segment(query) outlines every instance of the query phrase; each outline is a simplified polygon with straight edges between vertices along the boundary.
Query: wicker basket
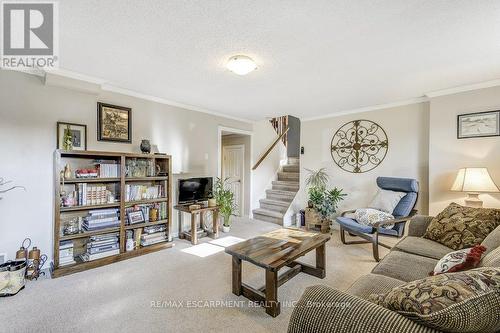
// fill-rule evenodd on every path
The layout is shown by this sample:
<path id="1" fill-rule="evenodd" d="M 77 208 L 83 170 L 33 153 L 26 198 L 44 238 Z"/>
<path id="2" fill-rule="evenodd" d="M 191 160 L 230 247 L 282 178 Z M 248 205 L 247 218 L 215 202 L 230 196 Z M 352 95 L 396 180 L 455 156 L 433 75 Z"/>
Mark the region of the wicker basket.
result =
<path id="1" fill-rule="evenodd" d="M 316 229 L 320 229 L 321 233 L 326 233 L 330 232 L 330 220 L 326 219 L 322 219 L 318 212 L 315 209 L 311 208 L 306 208 L 305 213 L 305 222 L 306 230 Z"/>

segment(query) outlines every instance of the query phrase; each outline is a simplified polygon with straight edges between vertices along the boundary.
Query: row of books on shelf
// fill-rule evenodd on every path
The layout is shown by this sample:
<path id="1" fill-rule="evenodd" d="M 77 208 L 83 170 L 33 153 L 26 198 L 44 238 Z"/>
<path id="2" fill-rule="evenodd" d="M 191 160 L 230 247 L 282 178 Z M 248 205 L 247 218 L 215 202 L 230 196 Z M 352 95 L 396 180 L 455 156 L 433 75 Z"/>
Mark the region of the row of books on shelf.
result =
<path id="1" fill-rule="evenodd" d="M 90 168 L 80 168 L 75 171 L 75 177 L 83 179 L 98 178 L 115 178 L 120 177 L 120 165 L 116 161 L 98 160 L 94 160 L 94 166 Z"/>
<path id="2" fill-rule="evenodd" d="M 89 211 L 87 216 L 83 220 L 82 230 L 86 231 L 94 231 L 107 228 L 120 227 L 120 218 L 119 209 L 103 209 L 101 210 L 93 210 Z"/>
<path id="3" fill-rule="evenodd" d="M 89 237 L 84 249 L 86 251 L 78 256 L 83 262 L 91 261 L 111 256 L 120 254 L 119 237 L 119 233 L 108 233 L 101 235 L 97 235 Z M 127 230 L 126 235 L 127 242 L 126 245 L 126 250 L 131 251 L 141 247 L 145 247 L 168 241 L 167 228 L 165 225 L 156 225 L 132 230 Z M 66 241 L 61 241 L 59 245 L 59 266 L 66 266 L 76 263 L 75 258 L 74 243 L 71 239 Z"/>
<path id="4" fill-rule="evenodd" d="M 126 235 L 127 240 L 127 244 L 126 249 L 128 251 L 142 247 L 145 247 L 167 241 L 168 239 L 167 233 L 167 229 L 165 225 L 157 225 L 153 226 L 149 226 L 132 230 L 127 230 Z"/>
<path id="5" fill-rule="evenodd" d="M 80 206 L 91 205 L 96 205 L 105 204 L 112 200 L 114 201 L 114 197 L 111 191 L 107 189 L 107 185 L 97 184 L 77 183 L 79 184 L 75 184 L 75 192 L 76 204 Z"/>
<path id="6" fill-rule="evenodd" d="M 116 163 L 113 161 L 96 161 L 96 167 L 98 171 L 99 177 L 104 178 L 113 178 L 120 177 L 120 165 Z"/>
<path id="7" fill-rule="evenodd" d="M 156 199 L 165 197 L 165 189 L 163 185 L 136 185 L 126 184 L 125 187 L 125 201 L 129 202 L 130 201 L 135 201 L 151 199 Z"/>

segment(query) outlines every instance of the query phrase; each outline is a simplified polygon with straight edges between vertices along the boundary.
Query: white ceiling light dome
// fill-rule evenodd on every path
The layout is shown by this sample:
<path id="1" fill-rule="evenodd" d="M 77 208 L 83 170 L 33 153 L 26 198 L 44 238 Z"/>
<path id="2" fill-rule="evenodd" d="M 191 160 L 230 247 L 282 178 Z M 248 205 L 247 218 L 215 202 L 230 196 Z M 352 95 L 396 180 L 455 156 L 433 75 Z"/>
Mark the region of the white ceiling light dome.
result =
<path id="1" fill-rule="evenodd" d="M 257 69 L 257 65 L 253 59 L 247 56 L 243 55 L 237 55 L 230 57 L 225 67 L 234 73 L 240 75 L 245 75 Z"/>

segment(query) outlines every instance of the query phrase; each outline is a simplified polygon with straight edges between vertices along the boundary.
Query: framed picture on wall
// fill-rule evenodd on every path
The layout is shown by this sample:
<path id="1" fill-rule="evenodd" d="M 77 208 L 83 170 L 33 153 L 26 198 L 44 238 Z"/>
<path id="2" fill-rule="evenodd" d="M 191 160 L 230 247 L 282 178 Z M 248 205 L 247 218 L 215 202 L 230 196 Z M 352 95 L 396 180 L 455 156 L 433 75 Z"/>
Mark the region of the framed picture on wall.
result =
<path id="1" fill-rule="evenodd" d="M 62 122 L 57 122 L 57 149 L 70 150 L 87 150 L 87 126 L 83 124 L 79 124 Z"/>
<path id="2" fill-rule="evenodd" d="M 98 118 L 97 123 L 98 127 L 97 131 L 98 141 L 105 141 L 129 143 L 132 141 L 131 136 L 132 131 L 131 122 L 131 108 L 102 103 L 97 103 Z"/>
<path id="3" fill-rule="evenodd" d="M 481 112 L 476 113 L 462 114 L 457 116 L 457 139 L 472 138 L 483 137 L 500 136 L 500 110 L 495 111 Z"/>

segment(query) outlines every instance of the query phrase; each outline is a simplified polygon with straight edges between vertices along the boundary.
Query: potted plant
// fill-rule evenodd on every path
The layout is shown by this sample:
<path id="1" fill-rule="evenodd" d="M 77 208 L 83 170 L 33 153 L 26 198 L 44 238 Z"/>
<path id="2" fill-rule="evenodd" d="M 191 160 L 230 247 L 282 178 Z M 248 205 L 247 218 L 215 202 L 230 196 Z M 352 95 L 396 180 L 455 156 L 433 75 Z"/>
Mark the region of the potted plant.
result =
<path id="1" fill-rule="evenodd" d="M 342 193 L 342 189 L 335 187 L 332 189 L 327 189 L 327 185 L 330 179 L 324 168 L 317 170 L 318 171 L 306 169 L 309 173 L 309 174 L 306 180 L 306 185 L 308 189 L 308 209 L 306 209 L 306 225 L 321 225 L 321 232 L 326 232 L 329 230 L 330 222 L 331 221 L 340 201 L 344 200 L 346 194 Z"/>
<path id="2" fill-rule="evenodd" d="M 234 194 L 230 191 L 229 187 L 228 178 L 222 179 L 217 177 L 214 188 L 214 197 L 219 208 L 219 214 L 223 217 L 223 221 L 222 232 L 229 232 L 230 230 L 231 222 L 230 218 L 236 208 L 234 201 Z"/>

